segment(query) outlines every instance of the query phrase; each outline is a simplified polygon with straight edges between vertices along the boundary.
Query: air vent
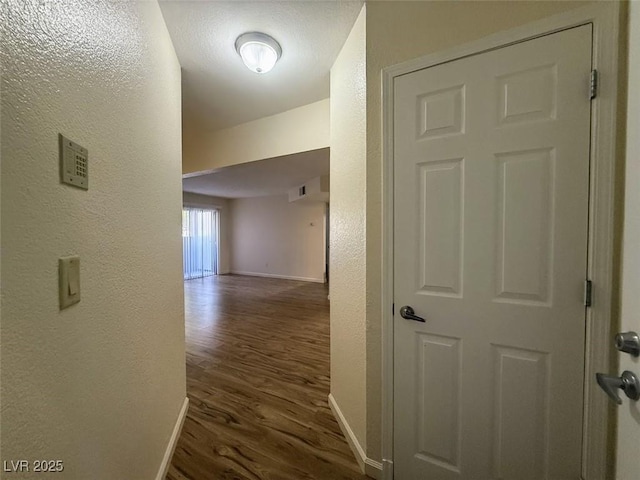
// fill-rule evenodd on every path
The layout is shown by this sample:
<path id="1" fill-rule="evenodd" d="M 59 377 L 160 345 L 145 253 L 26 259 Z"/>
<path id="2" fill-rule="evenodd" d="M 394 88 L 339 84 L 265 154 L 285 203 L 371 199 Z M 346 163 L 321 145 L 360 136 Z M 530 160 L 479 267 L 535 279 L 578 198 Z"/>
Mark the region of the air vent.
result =
<path id="1" fill-rule="evenodd" d="M 329 202 L 329 175 L 320 177 L 316 177 L 309 180 L 302 186 L 291 188 L 288 192 L 289 202 L 299 201 L 310 202 Z"/>

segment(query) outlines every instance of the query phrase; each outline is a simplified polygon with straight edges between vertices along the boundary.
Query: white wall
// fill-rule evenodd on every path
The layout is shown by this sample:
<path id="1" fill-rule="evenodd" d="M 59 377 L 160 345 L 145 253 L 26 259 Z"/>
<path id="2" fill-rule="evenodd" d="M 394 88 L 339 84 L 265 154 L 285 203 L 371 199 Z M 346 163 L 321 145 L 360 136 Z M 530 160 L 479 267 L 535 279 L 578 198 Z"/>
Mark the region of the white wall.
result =
<path id="1" fill-rule="evenodd" d="M 637 88 L 640 84 L 640 1 L 630 1 L 629 22 L 628 91 L 627 114 L 626 176 L 622 268 L 622 302 L 620 331 L 631 331 L 640 332 L 640 255 L 640 168 L 640 138 L 637 134 L 640 130 L 640 92 Z M 635 480 L 640 470 L 640 403 L 631 401 L 621 395 L 624 404 L 617 408 L 618 419 L 617 456 L 617 479 L 622 480 Z M 627 354 L 619 354 L 620 363 L 618 372 L 629 370 L 640 376 L 640 358 L 634 358 Z"/>
<path id="2" fill-rule="evenodd" d="M 1 459 L 61 459 L 64 463 L 64 473 L 56 475 L 67 480 L 155 479 L 185 396 L 184 326 L 180 223 L 181 193 L 181 114 L 180 68 L 157 2 L 111 2 L 11 0 L 3 2 L 1 23 L 3 66 L 1 135 L 2 312 Z M 89 149 L 90 190 L 85 191 L 59 183 L 58 140 L 59 132 Z M 58 311 L 58 257 L 72 254 L 81 255 L 81 303 Z"/>
<path id="3" fill-rule="evenodd" d="M 330 195 L 331 201 L 330 224 L 330 267 L 331 329 L 331 393 L 346 422 L 353 432 L 360 447 L 366 451 L 367 440 L 366 371 L 366 345 L 365 304 L 366 282 L 365 247 L 366 180 L 366 125 L 365 12 L 368 6 L 363 8 L 344 46 L 331 69 L 331 110 Z"/>
<path id="4" fill-rule="evenodd" d="M 231 245 L 230 234 L 231 226 L 229 200 L 225 198 L 203 195 L 187 192 L 183 192 L 183 205 L 186 206 L 217 209 L 219 212 L 219 232 L 220 236 L 219 243 L 219 259 L 218 274 L 226 274 L 230 272 Z"/>
<path id="5" fill-rule="evenodd" d="M 274 115 L 213 132 L 200 131 L 189 126 L 190 134 L 189 141 L 184 143 L 184 153 L 183 172 L 187 174 L 209 171 L 228 166 L 303 152 L 329 147 L 329 100 L 325 99 Z"/>
<path id="6" fill-rule="evenodd" d="M 278 277 L 319 282 L 324 282 L 325 258 L 324 248 L 325 240 L 324 219 L 325 203 L 297 201 L 289 203 L 287 194 L 275 196 L 235 199 L 229 201 L 231 216 L 231 273 Z"/>

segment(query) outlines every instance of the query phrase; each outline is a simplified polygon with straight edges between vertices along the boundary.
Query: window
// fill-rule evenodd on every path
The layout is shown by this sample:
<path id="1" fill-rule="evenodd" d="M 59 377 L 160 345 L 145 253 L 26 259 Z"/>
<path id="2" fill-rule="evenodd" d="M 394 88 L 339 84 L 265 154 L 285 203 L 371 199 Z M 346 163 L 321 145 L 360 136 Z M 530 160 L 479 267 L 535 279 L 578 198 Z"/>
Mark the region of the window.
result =
<path id="1" fill-rule="evenodd" d="M 184 280 L 198 278 L 217 274 L 218 254 L 218 212 L 214 210 L 209 210 L 194 208 L 184 208 L 182 215 L 183 263 Z"/>

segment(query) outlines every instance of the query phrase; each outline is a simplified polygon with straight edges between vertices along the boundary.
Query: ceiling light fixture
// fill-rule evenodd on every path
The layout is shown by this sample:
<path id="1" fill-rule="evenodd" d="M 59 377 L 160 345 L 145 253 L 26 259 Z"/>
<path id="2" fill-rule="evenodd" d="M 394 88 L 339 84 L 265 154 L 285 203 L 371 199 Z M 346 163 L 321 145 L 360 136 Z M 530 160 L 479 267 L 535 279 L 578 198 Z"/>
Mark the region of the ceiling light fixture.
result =
<path id="1" fill-rule="evenodd" d="M 274 66 L 281 56 L 282 52 L 281 48 L 277 41 L 268 35 L 257 32 L 249 32 L 238 37 L 235 43 L 236 50 L 241 57 L 245 65 L 252 71 L 261 74 L 269 72 Z"/>

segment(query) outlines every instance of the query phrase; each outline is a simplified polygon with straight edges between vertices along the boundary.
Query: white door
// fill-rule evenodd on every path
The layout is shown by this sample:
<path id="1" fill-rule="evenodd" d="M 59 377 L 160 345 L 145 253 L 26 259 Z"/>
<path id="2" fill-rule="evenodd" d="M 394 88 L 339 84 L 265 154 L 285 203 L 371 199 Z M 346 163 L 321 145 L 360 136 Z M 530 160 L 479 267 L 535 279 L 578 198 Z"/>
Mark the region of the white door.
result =
<path id="1" fill-rule="evenodd" d="M 640 334 L 640 155 L 640 92 L 638 88 L 640 84 L 640 2 L 630 2 L 629 11 L 630 24 L 629 51 L 629 63 L 627 145 L 624 237 L 622 269 L 623 273 L 622 286 L 622 314 L 621 331 L 626 332 L 632 331 Z M 623 402 L 618 408 L 617 475 L 618 480 L 637 480 L 640 476 L 640 402 L 633 402 L 619 391 L 619 395 Z M 640 377 L 640 357 L 634 357 L 622 352 L 619 358 L 620 362 L 618 374 L 627 369 Z"/>
<path id="2" fill-rule="evenodd" d="M 394 411 L 394 468 L 396 480 L 579 479 L 581 469 L 585 327 L 584 285 L 587 266 L 590 125 L 591 25 L 587 25 L 429 68 L 396 79 L 394 122 Z M 402 319 L 398 311 L 407 304 L 426 322 Z"/>

